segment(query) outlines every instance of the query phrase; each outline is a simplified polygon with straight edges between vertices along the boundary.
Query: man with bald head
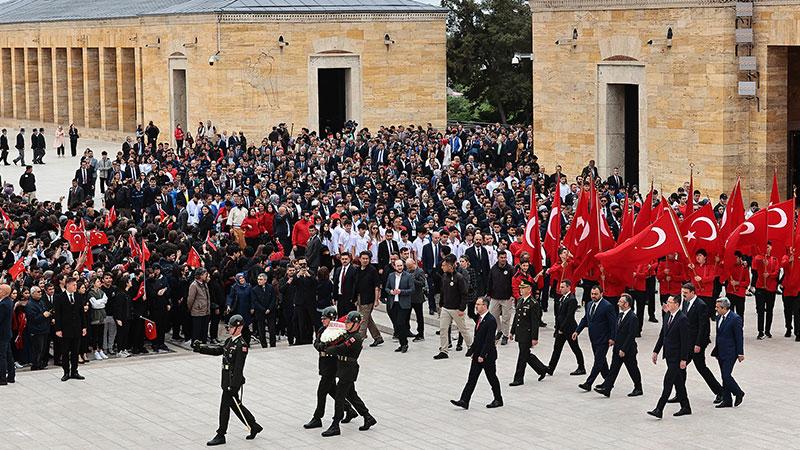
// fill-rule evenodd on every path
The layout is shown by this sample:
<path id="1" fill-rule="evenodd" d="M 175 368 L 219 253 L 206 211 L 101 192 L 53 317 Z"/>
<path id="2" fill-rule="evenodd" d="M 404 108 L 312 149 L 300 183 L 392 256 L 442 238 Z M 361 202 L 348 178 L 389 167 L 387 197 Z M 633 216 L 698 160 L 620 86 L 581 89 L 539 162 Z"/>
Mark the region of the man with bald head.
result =
<path id="1" fill-rule="evenodd" d="M 387 309 L 391 309 L 394 317 L 394 328 L 400 342 L 400 346 L 395 351 L 405 353 L 408 349 L 409 322 L 411 309 L 411 297 L 414 292 L 414 283 L 410 274 L 405 271 L 405 263 L 400 259 L 393 262 L 394 272 L 388 276 L 385 286 L 385 291 L 387 295 Z"/>
<path id="2" fill-rule="evenodd" d="M 11 348 L 13 303 L 10 297 L 11 289 L 7 283 L 0 285 L 0 387 L 15 382 L 15 368 L 13 356 Z"/>

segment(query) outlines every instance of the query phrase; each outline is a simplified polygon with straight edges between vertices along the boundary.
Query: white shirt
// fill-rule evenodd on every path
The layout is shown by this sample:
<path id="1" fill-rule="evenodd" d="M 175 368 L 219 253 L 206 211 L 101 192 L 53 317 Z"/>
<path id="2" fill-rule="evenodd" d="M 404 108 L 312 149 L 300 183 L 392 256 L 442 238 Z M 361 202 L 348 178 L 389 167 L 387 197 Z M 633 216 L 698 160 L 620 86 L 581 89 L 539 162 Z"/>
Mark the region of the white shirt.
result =
<path id="1" fill-rule="evenodd" d="M 402 273 L 399 273 L 395 272 L 395 283 L 394 289 L 399 290 L 400 283 L 402 275 Z M 395 294 L 393 302 L 399 302 L 399 294 Z"/>
<path id="2" fill-rule="evenodd" d="M 697 299 L 697 296 L 694 296 L 694 297 L 690 299 L 686 299 L 685 302 L 687 302 L 687 306 L 685 311 L 688 312 L 691 308 L 693 306 L 693 302 Z"/>
<path id="3" fill-rule="evenodd" d="M 626 315 L 631 309 L 630 308 L 624 311 L 619 311 L 622 313 L 622 317 L 619 319 L 618 323 L 621 323 L 624 319 Z"/>
<path id="4" fill-rule="evenodd" d="M 724 322 L 727 318 L 730 312 L 730 310 L 727 311 L 729 312 L 727 312 L 722 316 L 721 317 L 717 324 L 717 329 L 721 328 L 720 327 Z"/>

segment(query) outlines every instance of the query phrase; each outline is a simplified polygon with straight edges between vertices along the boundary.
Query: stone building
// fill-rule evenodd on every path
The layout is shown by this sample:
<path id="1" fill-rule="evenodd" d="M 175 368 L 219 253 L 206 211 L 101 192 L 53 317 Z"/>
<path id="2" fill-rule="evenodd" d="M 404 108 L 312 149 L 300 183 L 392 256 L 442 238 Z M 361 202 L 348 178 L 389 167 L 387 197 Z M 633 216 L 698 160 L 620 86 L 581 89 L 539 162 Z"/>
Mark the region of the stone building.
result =
<path id="1" fill-rule="evenodd" d="M 534 138 L 537 151 L 546 161 L 561 160 L 568 175 L 573 176 L 591 157 L 597 161 L 601 175 L 607 176 L 618 165 L 628 181 L 674 188 L 677 180 L 688 180 L 690 162 L 695 164 L 695 186 L 713 195 L 730 190 L 738 173 L 742 174 L 745 199 L 765 200 L 769 192 L 773 171 L 777 171 L 783 196 L 795 185 L 800 186 L 800 49 L 800 0 L 760 0 L 740 2 L 732 0 L 530 0 L 533 18 L 533 78 Z"/>
<path id="2" fill-rule="evenodd" d="M 446 117 L 445 10 L 410 0 L 96 0 L 79 2 L 71 0 L 14 0 L 0 5 L 0 119 L 5 124 L 39 124 L 52 125 L 75 123 L 84 135 L 115 140 L 131 134 L 138 125 L 153 120 L 165 136 L 171 136 L 176 122 L 194 133 L 199 121 L 212 120 L 219 130 L 241 130 L 257 143 L 275 123 L 284 122 L 296 131 L 303 127 L 339 126 L 350 118 L 362 126 L 375 127 L 384 124 L 432 123 L 443 127 Z"/>

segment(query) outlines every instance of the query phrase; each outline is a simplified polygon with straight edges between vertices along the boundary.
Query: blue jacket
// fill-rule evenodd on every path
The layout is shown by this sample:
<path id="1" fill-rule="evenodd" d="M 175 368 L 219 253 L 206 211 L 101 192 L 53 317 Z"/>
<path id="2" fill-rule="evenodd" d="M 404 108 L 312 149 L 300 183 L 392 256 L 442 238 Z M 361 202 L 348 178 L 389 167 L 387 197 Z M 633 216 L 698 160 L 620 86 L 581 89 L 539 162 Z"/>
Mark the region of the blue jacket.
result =
<path id="1" fill-rule="evenodd" d="M 9 342 L 12 337 L 12 322 L 13 304 L 10 297 L 0 300 L 0 342 Z"/>
<path id="2" fill-rule="evenodd" d="M 585 305 L 585 314 L 575 331 L 579 334 L 584 328 L 588 327 L 590 340 L 593 346 L 608 345 L 608 340 L 615 339 L 616 324 L 618 317 L 613 306 L 606 299 L 601 299 L 592 316 L 590 316 L 592 310 L 593 302 L 590 302 Z"/>
<path id="3" fill-rule="evenodd" d="M 716 345 L 711 355 L 716 357 L 721 360 L 731 360 L 736 358 L 740 355 L 744 355 L 743 326 L 741 318 L 734 311 L 729 311 L 726 319 L 720 325 L 721 316 L 717 317 L 716 322 L 717 326 L 716 339 Z"/>
<path id="4" fill-rule="evenodd" d="M 252 287 L 249 283 L 241 284 L 237 282 L 231 287 L 226 303 L 232 310 L 232 314 L 240 314 L 244 319 L 246 324 L 252 323 L 250 314 L 252 299 Z"/>
<path id="5" fill-rule="evenodd" d="M 43 314 L 47 309 L 42 299 L 38 301 L 30 299 L 26 305 L 25 312 L 27 323 L 27 328 L 30 334 L 33 335 L 45 334 L 49 333 L 50 327 L 50 319 L 43 316 Z"/>

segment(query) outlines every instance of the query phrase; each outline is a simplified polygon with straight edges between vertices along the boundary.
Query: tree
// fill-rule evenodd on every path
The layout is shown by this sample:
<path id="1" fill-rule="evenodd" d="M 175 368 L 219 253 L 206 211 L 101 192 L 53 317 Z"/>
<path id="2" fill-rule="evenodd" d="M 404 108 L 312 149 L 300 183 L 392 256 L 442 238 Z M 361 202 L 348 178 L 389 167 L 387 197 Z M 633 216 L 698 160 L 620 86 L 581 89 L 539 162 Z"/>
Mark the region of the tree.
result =
<path id="1" fill-rule="evenodd" d="M 442 6 L 449 9 L 447 24 L 447 68 L 450 81 L 464 87 L 463 94 L 475 107 L 484 102 L 494 106 L 496 119 L 503 123 L 530 121 L 532 106 L 532 75 L 530 61 L 522 61 L 517 66 L 510 63 L 515 52 L 530 52 L 532 47 L 531 14 L 527 0 L 488 0 L 480 2 L 473 0 L 442 0 Z"/>

